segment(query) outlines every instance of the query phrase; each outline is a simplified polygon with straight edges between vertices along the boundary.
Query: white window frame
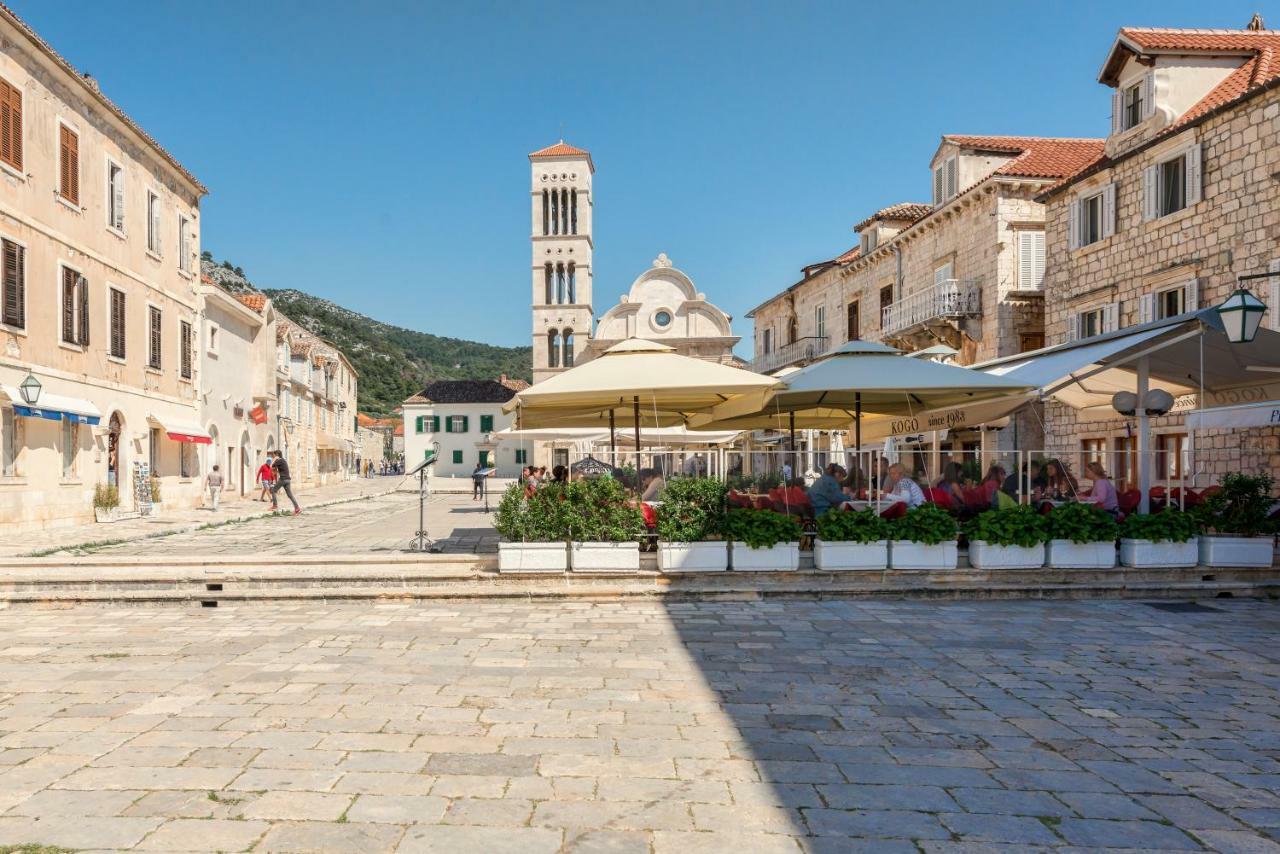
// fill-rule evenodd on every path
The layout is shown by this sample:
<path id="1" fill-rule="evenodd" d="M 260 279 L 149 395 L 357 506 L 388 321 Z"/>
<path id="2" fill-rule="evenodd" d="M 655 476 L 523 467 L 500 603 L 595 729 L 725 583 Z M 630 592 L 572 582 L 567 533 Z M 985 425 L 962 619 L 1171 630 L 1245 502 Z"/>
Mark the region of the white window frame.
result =
<path id="1" fill-rule="evenodd" d="M 84 351 L 87 347 L 80 339 L 82 304 L 80 298 L 73 298 L 73 327 L 76 341 L 67 341 L 63 336 L 62 315 L 66 283 L 64 270 L 72 270 L 85 282 L 84 287 L 88 288 L 88 281 L 81 269 L 60 259 L 57 266 L 57 301 L 56 306 L 57 340 L 60 346 L 72 350 Z"/>
<path id="2" fill-rule="evenodd" d="M 954 260 L 949 260 L 935 266 L 934 271 L 934 288 L 938 287 L 949 281 L 955 280 Z"/>
<path id="3" fill-rule="evenodd" d="M 448 415 L 449 423 L 449 428 L 446 432 L 458 434 L 467 432 L 466 428 L 467 424 L 465 416 L 459 415 Z"/>
<path id="4" fill-rule="evenodd" d="M 878 234 L 874 227 L 870 227 L 865 231 L 860 234 L 860 251 L 863 256 L 866 256 L 877 248 L 877 242 Z"/>
<path id="5" fill-rule="evenodd" d="M 126 237 L 126 232 L 124 215 L 127 208 L 127 198 L 126 173 L 123 165 L 109 154 L 104 154 L 104 211 L 106 215 L 106 227 L 109 232 L 121 238 Z M 112 182 L 112 170 L 118 170 L 119 179 L 118 194 Z"/>
<path id="6" fill-rule="evenodd" d="M 219 341 L 221 329 L 220 325 L 213 321 L 208 321 L 206 333 L 206 352 L 212 356 L 218 356 L 219 352 Z"/>
<path id="7" fill-rule="evenodd" d="M 1082 340 L 1118 330 L 1119 304 L 1115 302 L 1108 303 L 1094 303 L 1081 308 L 1072 310 L 1067 316 L 1066 342 Z M 1096 330 L 1085 336 L 1086 318 L 1096 316 Z"/>
<path id="8" fill-rule="evenodd" d="M 146 214 L 147 218 L 146 251 L 154 257 L 163 258 L 163 245 L 161 237 L 163 226 L 162 196 L 154 188 L 148 187 L 146 194 Z"/>
<path id="9" fill-rule="evenodd" d="M 1175 215 L 1190 209 L 1203 200 L 1203 155 L 1201 145 L 1197 142 L 1164 154 L 1143 170 L 1143 209 L 1144 219 L 1151 221 Z M 1165 192 L 1164 183 L 1167 164 L 1182 159 L 1181 171 L 1183 187 L 1182 206 L 1175 209 L 1165 210 L 1163 206 Z"/>
<path id="10" fill-rule="evenodd" d="M 933 170 L 933 183 L 934 205 L 936 207 L 943 205 L 958 195 L 958 155 L 951 155 L 940 162 Z"/>
<path id="11" fill-rule="evenodd" d="M 819 338 L 825 337 L 826 333 L 826 307 L 823 303 L 815 306 L 815 336 Z"/>
<path id="12" fill-rule="evenodd" d="M 1045 231 L 1041 229 L 1023 229 L 1016 233 L 1018 289 L 1025 291 L 1043 291 L 1046 255 Z M 1028 253 L 1030 258 L 1028 271 Z"/>
<path id="13" fill-rule="evenodd" d="M 178 232 L 177 241 L 178 267 L 180 272 L 190 276 L 192 272 L 191 267 L 192 255 L 190 244 L 191 220 L 184 214 L 178 213 Z"/>
<path id="14" fill-rule="evenodd" d="M 1116 228 L 1116 183 L 1110 183 L 1100 188 L 1082 191 L 1068 206 L 1068 247 L 1073 250 L 1096 244 L 1112 236 Z M 1096 237 L 1086 242 L 1087 226 L 1090 220 L 1089 213 L 1091 208 L 1097 208 L 1097 226 Z"/>

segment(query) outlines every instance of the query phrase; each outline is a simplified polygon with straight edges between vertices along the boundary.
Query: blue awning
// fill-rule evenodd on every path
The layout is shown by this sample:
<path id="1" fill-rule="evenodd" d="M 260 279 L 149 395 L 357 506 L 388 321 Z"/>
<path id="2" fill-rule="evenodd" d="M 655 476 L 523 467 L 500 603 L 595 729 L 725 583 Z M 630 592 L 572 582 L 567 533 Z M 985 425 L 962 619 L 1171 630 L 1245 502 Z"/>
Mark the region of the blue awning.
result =
<path id="1" fill-rule="evenodd" d="M 41 393 L 37 406 L 29 406 L 24 402 L 18 389 L 8 386 L 0 386 L 0 390 L 12 401 L 15 414 L 25 417 L 56 421 L 66 420 L 76 423 L 94 426 L 100 423 L 101 413 L 93 403 L 85 400 L 48 393 Z"/>
<path id="2" fill-rule="evenodd" d="M 82 423 L 92 426 L 100 424 L 100 417 L 45 408 L 36 408 L 23 405 L 14 405 L 15 414 L 26 417 L 39 418 L 47 420 L 60 421 L 65 419 L 77 423 Z"/>

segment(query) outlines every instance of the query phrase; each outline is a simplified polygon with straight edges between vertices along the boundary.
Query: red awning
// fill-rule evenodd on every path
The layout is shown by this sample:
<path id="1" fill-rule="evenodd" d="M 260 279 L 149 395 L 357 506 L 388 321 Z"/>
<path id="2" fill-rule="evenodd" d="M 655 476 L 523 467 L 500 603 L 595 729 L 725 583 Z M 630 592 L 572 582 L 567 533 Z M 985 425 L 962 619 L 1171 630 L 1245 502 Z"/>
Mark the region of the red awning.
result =
<path id="1" fill-rule="evenodd" d="M 174 441 L 181 442 L 186 442 L 198 444 L 212 444 L 212 437 L 205 435 L 197 435 L 175 432 L 167 432 L 168 438 Z"/>
<path id="2" fill-rule="evenodd" d="M 170 440 L 198 444 L 212 444 L 212 438 L 210 434 L 193 423 L 177 420 L 165 415 L 159 415 L 151 414 L 148 419 L 152 424 L 161 428 Z"/>

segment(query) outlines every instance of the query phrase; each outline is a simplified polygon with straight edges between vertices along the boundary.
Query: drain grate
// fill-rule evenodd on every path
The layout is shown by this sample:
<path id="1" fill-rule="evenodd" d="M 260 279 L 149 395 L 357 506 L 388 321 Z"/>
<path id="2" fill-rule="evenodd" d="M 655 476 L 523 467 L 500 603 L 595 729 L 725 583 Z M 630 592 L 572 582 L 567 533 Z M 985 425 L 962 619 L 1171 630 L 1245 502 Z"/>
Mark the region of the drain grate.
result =
<path id="1" fill-rule="evenodd" d="M 1207 606 L 1194 602 L 1162 602 L 1160 603 L 1143 603 L 1150 607 L 1159 610 L 1174 613 L 1220 613 L 1221 609 Z"/>

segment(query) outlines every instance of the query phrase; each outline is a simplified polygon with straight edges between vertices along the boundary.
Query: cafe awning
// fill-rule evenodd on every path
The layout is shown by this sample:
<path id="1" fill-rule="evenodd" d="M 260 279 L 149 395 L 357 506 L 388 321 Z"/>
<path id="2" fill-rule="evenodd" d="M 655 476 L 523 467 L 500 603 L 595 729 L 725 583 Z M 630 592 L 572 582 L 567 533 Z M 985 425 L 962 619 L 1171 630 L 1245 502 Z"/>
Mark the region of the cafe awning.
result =
<path id="1" fill-rule="evenodd" d="M 67 420 L 92 426 L 100 423 L 101 413 L 93 403 L 82 399 L 54 394 L 42 391 L 35 406 L 26 405 L 18 388 L 4 384 L 0 389 L 12 402 L 15 414 L 25 417 L 56 421 Z"/>
<path id="2" fill-rule="evenodd" d="M 1187 425 L 1189 429 L 1217 428 L 1241 428 L 1274 427 L 1280 426 L 1280 400 L 1271 400 L 1260 403 L 1216 408 L 1189 412 L 1187 416 Z"/>
<path id="3" fill-rule="evenodd" d="M 147 419 L 151 424 L 163 430 L 169 439 L 175 441 L 196 444 L 212 444 L 212 436 L 206 431 L 193 423 L 175 419 L 167 415 L 150 414 Z"/>

